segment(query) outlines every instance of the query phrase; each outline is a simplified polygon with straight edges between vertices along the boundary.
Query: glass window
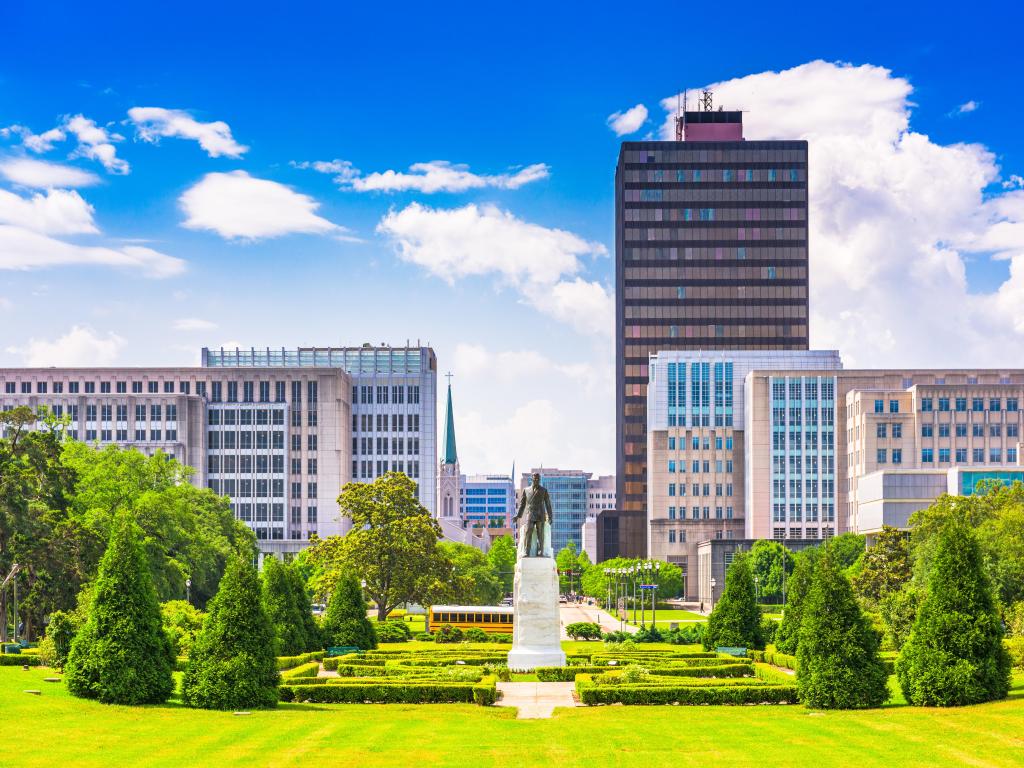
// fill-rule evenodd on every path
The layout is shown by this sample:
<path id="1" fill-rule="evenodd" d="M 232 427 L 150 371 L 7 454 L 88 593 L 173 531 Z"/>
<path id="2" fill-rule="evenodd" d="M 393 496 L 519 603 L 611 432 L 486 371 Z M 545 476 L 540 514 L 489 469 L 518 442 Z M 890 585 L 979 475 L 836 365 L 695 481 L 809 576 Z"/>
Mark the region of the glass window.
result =
<path id="1" fill-rule="evenodd" d="M 887 436 L 887 425 L 884 423 L 880 423 L 876 425 L 876 437 L 880 439 L 885 439 Z"/>
<path id="2" fill-rule="evenodd" d="M 878 449 L 876 452 L 876 462 L 880 464 L 886 463 L 887 457 L 887 451 L 884 449 Z"/>
<path id="3" fill-rule="evenodd" d="M 934 463 L 934 458 L 933 449 L 929 448 L 923 448 L 921 452 L 921 459 L 922 463 Z"/>
<path id="4" fill-rule="evenodd" d="M 884 401 L 880 399 L 876 399 L 874 402 L 874 413 L 884 413 Z"/>
<path id="5" fill-rule="evenodd" d="M 932 398 L 922 398 L 921 403 L 921 412 L 929 412 L 933 411 L 933 403 Z"/>
<path id="6" fill-rule="evenodd" d="M 892 464 L 902 464 L 902 449 L 893 449 L 892 454 Z"/>
<path id="7" fill-rule="evenodd" d="M 902 437 L 902 423 L 894 423 L 892 426 L 892 437 L 898 439 Z"/>

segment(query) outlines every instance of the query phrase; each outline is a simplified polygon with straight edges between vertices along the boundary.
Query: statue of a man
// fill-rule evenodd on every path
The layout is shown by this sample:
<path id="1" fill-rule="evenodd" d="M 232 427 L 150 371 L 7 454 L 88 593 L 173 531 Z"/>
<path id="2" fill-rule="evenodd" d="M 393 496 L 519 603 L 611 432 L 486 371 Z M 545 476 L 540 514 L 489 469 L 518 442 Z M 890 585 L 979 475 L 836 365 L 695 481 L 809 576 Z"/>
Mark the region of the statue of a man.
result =
<path id="1" fill-rule="evenodd" d="M 532 477 L 532 485 L 523 492 L 519 502 L 518 509 L 515 520 L 518 526 L 525 513 L 526 520 L 525 529 L 520 528 L 523 547 L 523 557 L 544 557 L 545 523 L 550 527 L 553 521 L 553 512 L 550 497 L 547 490 L 540 483 L 540 473 L 534 473 Z M 534 544 L 534 553 L 531 555 L 531 544 Z"/>

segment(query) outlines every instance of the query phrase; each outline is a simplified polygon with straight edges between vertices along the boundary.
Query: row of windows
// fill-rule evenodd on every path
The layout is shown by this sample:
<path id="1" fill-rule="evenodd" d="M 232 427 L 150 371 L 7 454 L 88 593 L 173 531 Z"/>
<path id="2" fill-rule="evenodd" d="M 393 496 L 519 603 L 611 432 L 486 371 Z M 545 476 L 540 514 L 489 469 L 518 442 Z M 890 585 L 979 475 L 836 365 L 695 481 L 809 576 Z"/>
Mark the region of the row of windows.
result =
<path id="1" fill-rule="evenodd" d="M 964 448 L 938 448 L 937 453 L 938 463 L 950 463 L 952 455 L 954 463 L 961 464 L 967 463 L 968 449 Z M 988 458 L 988 463 L 999 464 L 1003 463 L 1004 451 L 1000 448 L 990 447 L 987 454 Z M 986 452 L 984 448 L 973 448 L 971 452 L 971 464 L 986 464 Z M 936 449 L 930 448 L 921 448 L 921 463 L 926 464 L 936 463 Z M 1012 464 L 1017 462 L 1018 452 L 1016 447 L 1005 449 L 1005 463 Z M 892 464 L 900 464 L 902 460 L 901 450 L 897 449 L 892 449 Z M 886 449 L 878 449 L 876 453 L 876 461 L 880 464 L 886 463 Z"/>
<path id="2" fill-rule="evenodd" d="M 392 404 L 420 404 L 420 385 L 414 385 L 361 385 L 352 387 L 352 404 L 377 404 L 381 405 Z"/>
<path id="3" fill-rule="evenodd" d="M 793 528 L 777 527 L 773 529 L 773 539 L 782 540 L 787 538 L 792 539 L 816 539 L 823 538 L 827 539 L 835 536 L 835 527 L 827 527 L 819 528 L 815 527 L 803 529 L 799 528 Z"/>
<path id="4" fill-rule="evenodd" d="M 925 422 L 921 426 L 921 437 L 930 438 L 935 436 L 935 427 L 938 426 L 938 437 L 950 437 L 950 423 L 930 424 Z M 987 430 L 989 437 L 1002 437 L 1004 424 L 997 423 L 990 423 Z M 983 438 L 986 432 L 984 424 L 976 423 L 970 425 L 972 437 Z M 1007 423 L 1005 431 L 1007 437 L 1019 437 L 1019 423 Z M 953 425 L 956 437 L 967 437 L 968 423 L 957 423 Z M 885 438 L 885 430 L 876 430 L 877 436 Z M 893 429 L 893 437 L 898 437 L 901 430 Z"/>
<path id="5" fill-rule="evenodd" d="M 819 496 L 829 498 L 834 496 L 834 478 L 824 477 L 820 479 L 813 478 L 802 480 L 798 478 L 792 478 L 788 480 L 788 495 L 787 491 L 787 479 L 774 478 L 772 482 L 774 498 L 786 498 L 799 499 L 805 496 L 813 498 Z"/>
<path id="6" fill-rule="evenodd" d="M 772 446 L 773 452 L 809 450 L 830 452 L 834 450 L 834 434 L 829 427 L 820 427 L 816 430 L 803 432 L 792 430 L 787 433 L 781 430 L 773 431 L 772 438 L 773 442 Z"/>
<path id="7" fill-rule="evenodd" d="M 950 405 L 951 399 L 947 397 L 934 398 L 930 397 L 922 397 L 920 405 L 921 412 L 929 412 L 936 410 L 935 406 L 937 401 L 937 410 L 941 412 L 947 412 L 951 410 Z M 971 412 L 985 412 L 985 399 L 981 397 L 973 397 L 971 401 Z M 956 397 L 953 401 L 955 412 L 967 412 L 967 397 Z M 988 411 L 997 412 L 1001 411 L 1003 403 L 1002 398 L 988 398 Z M 1005 404 L 1007 412 L 1017 412 L 1019 408 L 1018 397 L 1006 398 Z M 879 412 L 878 405 L 879 401 L 875 400 L 875 412 Z"/>
<path id="8" fill-rule="evenodd" d="M 207 434 L 207 447 L 214 450 L 219 449 L 234 450 L 269 449 L 284 450 L 284 431 L 267 432 L 263 431 L 230 431 L 210 430 Z M 308 450 L 312 451 L 316 450 L 316 435 L 308 435 Z"/>
<path id="9" fill-rule="evenodd" d="M 712 440 L 711 436 L 692 436 L 690 439 L 690 448 L 693 450 L 711 450 Z M 714 450 L 733 450 L 733 436 L 716 436 L 713 438 Z M 682 437 L 677 438 L 673 436 L 669 436 L 667 442 L 668 450 L 676 450 L 678 445 L 678 450 L 685 450 L 686 446 L 686 438 Z"/>
<path id="10" fill-rule="evenodd" d="M 707 473 L 711 472 L 712 462 L 709 460 L 692 460 L 690 465 L 692 473 L 698 473 L 702 472 Z M 718 473 L 726 472 L 733 473 L 733 459 L 717 460 L 713 461 L 714 471 Z M 686 473 L 687 469 L 687 462 L 683 460 L 678 461 L 670 459 L 667 463 L 667 469 L 669 473 Z"/>
<path id="11" fill-rule="evenodd" d="M 352 461 L 352 480 L 369 480 L 383 475 L 389 471 L 403 472 L 413 479 L 418 479 L 420 475 L 420 462 L 416 460 L 407 461 L 403 460 L 391 460 L 390 464 L 385 460 L 377 460 L 375 468 L 373 460 L 362 459 Z"/>
<path id="12" fill-rule="evenodd" d="M 688 325 L 679 331 L 678 338 L 697 338 L 712 337 L 717 339 L 728 338 L 776 338 L 781 339 L 802 338 L 806 336 L 806 325 L 802 323 L 788 323 L 781 321 L 774 323 L 765 322 L 758 324 L 700 324 Z M 676 338 L 669 335 L 669 328 L 661 325 L 628 325 L 625 330 L 627 339 L 666 339 Z"/>
<path id="13" fill-rule="evenodd" d="M 771 386 L 773 404 L 783 404 L 788 396 L 791 401 L 808 400 L 815 401 L 819 399 L 819 381 L 813 377 L 807 380 L 795 379 L 784 380 L 773 378 Z M 827 379 L 820 382 L 820 398 L 827 402 L 834 401 L 834 390 L 835 384 L 832 379 Z"/>
<path id="14" fill-rule="evenodd" d="M 660 208 L 626 208 L 624 212 L 625 224 L 639 223 L 710 221 L 762 221 L 771 222 L 802 221 L 806 220 L 806 207 L 773 207 L 769 208 L 753 207 L 740 208 L 736 207 Z"/>
<path id="15" fill-rule="evenodd" d="M 395 438 L 377 437 L 375 445 L 373 437 L 352 437 L 352 454 L 370 455 L 375 453 L 382 456 L 407 454 L 416 455 L 420 454 L 420 438 L 416 437 L 402 438 Z"/>
<path id="16" fill-rule="evenodd" d="M 775 321 L 782 320 L 805 321 L 808 315 L 807 305 L 798 304 L 761 307 L 720 305 L 711 307 L 705 305 L 647 306 L 626 306 L 625 311 L 625 320 L 629 322 L 638 320 L 647 321 L 649 325 L 662 327 L 669 326 L 669 337 L 679 336 L 679 324 L 669 324 L 672 320 L 689 321 L 699 325 L 715 320 Z M 676 291 L 681 301 L 700 292 L 700 288 L 680 288 Z"/>
<path id="17" fill-rule="evenodd" d="M 835 522 L 835 508 L 833 502 L 824 502 L 820 504 L 813 502 L 802 504 L 798 502 L 788 504 L 776 501 L 773 505 L 773 522 L 786 522 L 788 509 L 788 522 L 818 522 L 820 509 L 820 520 L 824 522 Z"/>
<path id="18" fill-rule="evenodd" d="M 420 428 L 420 414 L 352 414 L 352 428 L 353 432 L 361 431 L 366 432 L 370 431 L 385 432 L 418 432 Z"/>
<path id="19" fill-rule="evenodd" d="M 625 261 L 632 261 L 721 261 L 725 260 L 734 261 L 774 259 L 783 262 L 807 262 L 806 247 L 794 246 L 727 246 L 705 247 L 681 247 L 675 246 L 661 247 L 625 247 Z"/>
<path id="20" fill-rule="evenodd" d="M 115 442 L 125 444 L 129 442 L 130 431 L 125 428 L 112 429 L 108 428 L 101 429 L 87 428 L 82 432 L 85 442 L 91 442 L 98 441 L 106 443 Z M 133 442 L 176 442 L 178 438 L 178 429 L 170 428 L 165 430 L 153 429 L 148 431 L 140 428 L 135 428 Z M 68 435 L 71 439 L 78 440 L 80 432 L 77 428 L 69 428 Z"/>
<path id="21" fill-rule="evenodd" d="M 733 497 L 733 484 L 729 483 L 725 484 L 721 483 L 714 484 L 714 494 L 711 493 L 712 484 L 707 483 L 693 483 L 691 487 L 691 495 L 695 497 L 720 496 Z M 670 483 L 668 486 L 668 497 L 687 496 L 687 483 Z"/>
<path id="22" fill-rule="evenodd" d="M 99 384 L 99 394 L 109 394 L 113 393 L 126 394 L 130 385 L 132 394 L 143 393 L 143 386 L 144 382 L 138 381 L 129 382 L 125 381 L 104 381 L 100 382 L 88 381 L 84 382 L 68 381 L 67 386 L 67 394 L 92 394 L 96 393 Z M 64 394 L 65 382 L 53 382 L 37 381 L 35 389 L 36 394 L 47 394 L 48 390 L 55 394 Z M 173 394 L 175 390 L 174 381 L 164 381 L 161 388 L 160 382 L 149 380 L 146 384 L 146 391 L 151 394 L 156 394 L 162 392 L 166 394 Z M 23 380 L 20 384 L 20 394 L 32 394 L 32 382 Z M 5 385 L 5 393 L 14 395 L 18 389 L 17 382 L 7 381 Z M 178 383 L 181 394 L 189 394 L 190 382 L 184 381 Z"/>
<path id="23" fill-rule="evenodd" d="M 85 422 L 94 422 L 98 420 L 105 422 L 117 421 L 127 423 L 131 412 L 128 405 L 122 404 L 88 404 L 84 406 Z M 148 421 L 157 422 L 163 421 L 166 414 L 166 421 L 173 423 L 177 421 L 177 406 L 173 404 L 163 405 L 136 405 L 134 409 L 134 420 L 137 425 Z M 82 412 L 77 404 L 65 404 L 55 403 L 48 406 L 51 413 L 59 419 L 66 414 L 72 422 L 77 422 Z"/>
<path id="24" fill-rule="evenodd" d="M 660 227 L 626 228 L 624 238 L 626 242 L 639 242 L 676 241 L 680 242 L 705 241 L 806 241 L 806 228 L 800 227 L 766 226 L 762 227 L 728 227 L 708 228 L 696 227 L 692 228 Z"/>
<path id="25" fill-rule="evenodd" d="M 833 473 L 834 456 L 811 455 L 796 455 L 773 455 L 772 460 L 773 475 L 786 475 L 788 467 L 788 475 L 800 475 L 804 474 L 813 475 L 819 474 L 819 467 L 823 470 L 823 474 L 829 475 Z"/>
<path id="26" fill-rule="evenodd" d="M 207 461 L 208 472 L 212 474 L 222 473 L 227 474 L 250 474 L 254 472 L 258 474 L 284 474 L 284 454 L 266 455 L 225 455 L 213 454 L 208 456 Z M 292 459 L 292 474 L 301 474 L 301 459 Z M 309 459 L 309 474 L 316 474 L 317 459 Z"/>
<path id="27" fill-rule="evenodd" d="M 712 517 L 712 508 L 707 506 L 702 507 L 694 506 L 690 508 L 690 519 L 694 520 L 723 519 L 734 519 L 734 508 L 731 506 L 718 506 L 714 507 Z M 668 519 L 673 520 L 687 520 L 687 507 L 682 507 L 668 506 Z"/>
<path id="28" fill-rule="evenodd" d="M 232 409 L 210 408 L 207 415 L 207 424 L 213 426 L 222 425 L 284 425 L 284 409 Z M 315 410 L 310 415 L 315 425 Z M 299 410 L 294 413 L 301 413 Z"/>

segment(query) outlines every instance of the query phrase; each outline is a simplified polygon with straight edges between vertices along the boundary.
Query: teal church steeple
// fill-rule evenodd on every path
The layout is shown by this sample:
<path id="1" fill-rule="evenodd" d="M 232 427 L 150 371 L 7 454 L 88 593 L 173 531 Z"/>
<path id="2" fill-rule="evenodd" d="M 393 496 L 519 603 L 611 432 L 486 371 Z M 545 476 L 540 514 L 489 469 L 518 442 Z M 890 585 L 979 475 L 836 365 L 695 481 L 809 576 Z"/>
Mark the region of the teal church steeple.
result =
<path id="1" fill-rule="evenodd" d="M 451 383 L 449 379 L 448 386 L 446 412 L 445 427 L 444 450 L 442 458 L 442 464 L 449 464 L 453 465 L 458 463 L 452 397 Z"/>

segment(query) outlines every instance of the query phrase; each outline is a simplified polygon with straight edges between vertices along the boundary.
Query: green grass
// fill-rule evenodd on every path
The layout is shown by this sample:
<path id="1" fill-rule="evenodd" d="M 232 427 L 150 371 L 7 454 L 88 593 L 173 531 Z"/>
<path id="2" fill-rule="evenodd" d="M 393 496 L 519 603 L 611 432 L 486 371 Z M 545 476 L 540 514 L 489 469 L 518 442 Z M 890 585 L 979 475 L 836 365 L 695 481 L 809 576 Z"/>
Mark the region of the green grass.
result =
<path id="1" fill-rule="evenodd" d="M 110 706 L 70 698 L 61 684 L 42 683 L 49 670 L 0 668 L 0 738 L 6 765 L 32 766 L 228 766 L 358 765 L 367 767 L 416 765 L 489 767 L 505 765 L 583 767 L 650 765 L 763 767 L 768 765 L 908 768 L 912 766 L 1021 766 L 1024 762 L 1024 675 L 1017 675 L 1011 700 L 969 708 L 928 710 L 892 704 L 883 711 L 833 712 L 812 716 L 799 706 L 701 707 L 604 707 L 558 710 L 553 720 L 515 721 L 515 710 L 464 705 L 281 705 L 276 711 L 256 712 L 248 716 L 187 710 L 174 702 L 164 706 L 133 708 Z M 696 719 L 684 749 L 667 745 L 661 737 Z M 25 688 L 41 689 L 42 697 L 23 694 Z"/>

